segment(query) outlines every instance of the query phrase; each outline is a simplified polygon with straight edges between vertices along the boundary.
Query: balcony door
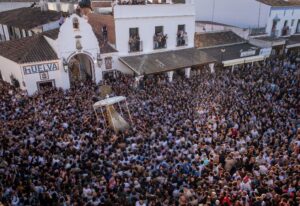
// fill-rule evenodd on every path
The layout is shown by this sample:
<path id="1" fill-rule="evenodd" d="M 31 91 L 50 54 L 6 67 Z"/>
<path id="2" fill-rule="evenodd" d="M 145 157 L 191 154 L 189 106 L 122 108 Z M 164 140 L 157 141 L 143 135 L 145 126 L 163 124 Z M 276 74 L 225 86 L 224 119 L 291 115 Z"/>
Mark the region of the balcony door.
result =
<path id="1" fill-rule="evenodd" d="M 154 49 L 159 49 L 166 48 L 167 46 L 167 35 L 164 35 L 164 33 L 163 26 L 156 26 L 155 29 L 154 40 L 153 38 L 154 44 Z"/>
<path id="2" fill-rule="evenodd" d="M 142 51 L 142 46 L 139 34 L 139 28 L 130 28 L 129 31 L 129 52 L 135 52 Z"/>

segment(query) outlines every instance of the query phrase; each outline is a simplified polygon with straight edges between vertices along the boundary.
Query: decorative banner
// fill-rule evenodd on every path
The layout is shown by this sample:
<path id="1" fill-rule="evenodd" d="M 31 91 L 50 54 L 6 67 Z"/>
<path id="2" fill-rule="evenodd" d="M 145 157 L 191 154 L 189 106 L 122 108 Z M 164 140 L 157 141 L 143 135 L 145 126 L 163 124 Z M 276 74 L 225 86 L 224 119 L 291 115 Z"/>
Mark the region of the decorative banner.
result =
<path id="1" fill-rule="evenodd" d="M 23 69 L 24 75 L 26 75 L 45 72 L 55 71 L 59 70 L 59 67 L 57 61 L 56 63 L 52 63 L 40 64 L 36 65 L 24 66 Z"/>

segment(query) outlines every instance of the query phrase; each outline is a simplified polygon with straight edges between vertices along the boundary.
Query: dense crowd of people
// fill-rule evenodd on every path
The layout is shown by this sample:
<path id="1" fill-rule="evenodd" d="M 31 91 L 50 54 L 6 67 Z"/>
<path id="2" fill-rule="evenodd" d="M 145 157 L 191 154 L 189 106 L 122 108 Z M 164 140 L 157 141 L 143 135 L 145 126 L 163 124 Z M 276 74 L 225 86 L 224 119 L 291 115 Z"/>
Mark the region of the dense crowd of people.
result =
<path id="1" fill-rule="evenodd" d="M 163 76 L 145 77 L 136 88 L 132 77 L 122 76 L 115 80 L 107 80 L 106 84 L 112 85 L 113 95 L 123 95 L 127 97 L 134 124 L 131 128 L 123 133 L 115 134 L 112 130 L 104 129 L 102 119 L 98 123 L 91 105 L 99 99 L 99 86 L 91 83 L 82 83 L 66 91 L 59 89 L 51 89 L 29 96 L 1 81 L 0 100 L 0 201 L 3 205 L 59 205 L 63 206 L 76 205 L 96 206 L 101 205 L 170 206 L 175 205 L 242 206 L 298 206 L 300 202 L 300 117 L 300 65 L 287 58 L 285 60 L 273 59 L 257 65 L 239 68 L 233 71 L 222 69 L 215 73 L 205 72 L 193 75 L 188 79 L 177 75 L 172 83 L 168 83 Z"/>

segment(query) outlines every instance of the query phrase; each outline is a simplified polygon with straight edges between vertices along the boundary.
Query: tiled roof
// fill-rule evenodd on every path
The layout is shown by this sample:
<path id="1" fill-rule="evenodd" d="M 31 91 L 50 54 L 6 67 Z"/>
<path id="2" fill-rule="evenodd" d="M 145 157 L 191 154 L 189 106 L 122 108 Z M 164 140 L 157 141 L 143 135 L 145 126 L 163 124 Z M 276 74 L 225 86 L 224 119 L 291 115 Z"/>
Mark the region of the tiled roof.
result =
<path id="1" fill-rule="evenodd" d="M 51 47 L 41 33 L 40 35 L 36 35 L 19 39 L 8 41 L 1 43 L 0 44 L 0 55 L 4 57 L 20 64 L 35 62 L 54 60 L 58 59 L 56 52 Z"/>
<path id="2" fill-rule="evenodd" d="M 300 35 L 299 34 L 297 35 L 293 35 L 287 38 L 287 45 L 289 45 L 300 44 Z"/>
<path id="3" fill-rule="evenodd" d="M 209 55 L 195 48 L 188 48 L 190 49 L 185 49 L 168 51 L 141 55 L 135 56 L 119 57 L 120 61 L 122 62 L 131 69 L 135 72 L 139 74 L 152 74 L 164 72 L 179 69 L 185 68 L 193 66 L 204 65 L 209 63 L 216 62 L 216 59 Z"/>
<path id="4" fill-rule="evenodd" d="M 99 43 L 100 51 L 102 54 L 105 53 L 110 53 L 117 52 L 117 50 L 110 45 L 109 42 L 103 40 L 103 38 L 99 33 L 95 32 L 94 32 L 97 38 Z"/>
<path id="5" fill-rule="evenodd" d="M 43 11 L 42 12 L 40 8 L 35 8 L 23 7 L 25 8 L 20 8 L 2 12 L 0 12 L 0 24 L 2 24 L 24 29 L 31 29 L 44 24 L 59 20 L 61 16 L 61 13 L 56 11 Z"/>
<path id="6" fill-rule="evenodd" d="M 200 33 L 196 33 L 195 36 L 195 47 L 200 48 L 208 47 L 212 47 L 221 45 L 225 45 L 239 43 L 245 42 L 245 40 L 233 32 L 231 31 L 223 31 L 219 32 L 214 32 Z"/>
<path id="7" fill-rule="evenodd" d="M 112 47 L 109 43 L 114 44 L 115 44 L 115 30 L 114 17 L 111 15 L 104 15 L 92 13 L 88 15 L 88 21 L 91 25 L 93 29 L 95 34 L 98 39 L 100 45 L 100 49 L 101 53 L 108 53 L 117 52 L 117 50 Z M 106 26 L 108 31 L 108 41 L 103 41 L 102 32 L 102 27 L 105 26 Z"/>
<path id="8" fill-rule="evenodd" d="M 42 33 L 43 35 L 52 39 L 55 40 L 58 38 L 59 31 L 58 27 L 57 29 L 50 30 Z"/>
<path id="9" fill-rule="evenodd" d="M 257 1 L 262 3 L 268 5 L 276 7 L 279 7 L 284 6 L 282 7 L 291 6 L 300 6 L 300 0 L 257 0 Z"/>
<path id="10" fill-rule="evenodd" d="M 198 49 L 210 56 L 211 56 L 219 61 L 219 62 L 224 61 L 237 59 L 241 58 L 241 51 L 257 50 L 256 51 L 255 55 L 258 55 L 260 50 L 260 49 L 253 45 L 246 43 L 240 43 L 242 44 L 237 44 L 233 45 L 210 48 Z M 221 49 L 225 49 L 225 52 L 223 53 L 222 54 Z"/>

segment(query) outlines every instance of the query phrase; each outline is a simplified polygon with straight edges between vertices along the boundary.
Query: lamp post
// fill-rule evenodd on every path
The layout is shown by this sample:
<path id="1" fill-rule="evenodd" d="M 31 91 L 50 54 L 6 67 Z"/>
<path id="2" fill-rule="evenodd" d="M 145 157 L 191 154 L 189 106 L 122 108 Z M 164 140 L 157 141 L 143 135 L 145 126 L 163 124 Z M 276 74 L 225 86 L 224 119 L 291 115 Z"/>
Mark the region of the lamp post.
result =
<path id="1" fill-rule="evenodd" d="M 68 62 L 67 62 L 65 58 L 63 58 L 63 67 L 65 72 L 67 73 L 69 68 Z"/>

